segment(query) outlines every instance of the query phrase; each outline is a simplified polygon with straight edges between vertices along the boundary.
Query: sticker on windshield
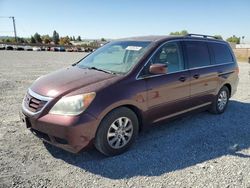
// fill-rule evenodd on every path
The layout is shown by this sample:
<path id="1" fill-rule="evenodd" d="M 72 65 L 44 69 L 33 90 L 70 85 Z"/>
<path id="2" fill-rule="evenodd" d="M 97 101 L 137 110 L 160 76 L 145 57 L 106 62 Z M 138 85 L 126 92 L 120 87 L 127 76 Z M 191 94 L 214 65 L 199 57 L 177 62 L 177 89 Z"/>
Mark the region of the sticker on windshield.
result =
<path id="1" fill-rule="evenodd" d="M 127 50 L 138 51 L 143 47 L 137 46 L 128 46 L 126 49 Z"/>

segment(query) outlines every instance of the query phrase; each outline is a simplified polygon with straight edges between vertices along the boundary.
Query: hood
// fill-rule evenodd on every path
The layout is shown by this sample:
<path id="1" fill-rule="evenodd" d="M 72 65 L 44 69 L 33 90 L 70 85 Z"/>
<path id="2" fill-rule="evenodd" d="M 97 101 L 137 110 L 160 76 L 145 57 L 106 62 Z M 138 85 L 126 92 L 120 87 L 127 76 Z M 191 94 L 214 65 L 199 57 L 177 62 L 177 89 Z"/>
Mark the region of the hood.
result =
<path id="1" fill-rule="evenodd" d="M 41 77 L 36 80 L 30 88 L 33 91 L 41 95 L 51 97 L 55 97 L 60 95 L 64 93 L 68 93 L 80 88 L 91 85 L 92 84 L 104 81 L 117 76 L 110 74 L 94 70 L 86 69 L 82 69 L 75 66 L 71 66 L 73 67 L 64 68 L 49 74 Z"/>

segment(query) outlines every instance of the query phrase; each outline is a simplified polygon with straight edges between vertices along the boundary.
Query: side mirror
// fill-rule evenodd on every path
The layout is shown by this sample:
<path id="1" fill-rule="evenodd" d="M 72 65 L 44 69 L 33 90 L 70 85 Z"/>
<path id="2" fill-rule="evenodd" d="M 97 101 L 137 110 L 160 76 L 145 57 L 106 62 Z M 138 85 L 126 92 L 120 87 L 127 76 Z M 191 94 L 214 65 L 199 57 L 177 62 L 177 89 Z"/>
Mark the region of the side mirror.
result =
<path id="1" fill-rule="evenodd" d="M 167 72 L 167 65 L 165 64 L 152 64 L 151 66 L 150 64 L 149 71 L 151 74 L 166 74 Z"/>

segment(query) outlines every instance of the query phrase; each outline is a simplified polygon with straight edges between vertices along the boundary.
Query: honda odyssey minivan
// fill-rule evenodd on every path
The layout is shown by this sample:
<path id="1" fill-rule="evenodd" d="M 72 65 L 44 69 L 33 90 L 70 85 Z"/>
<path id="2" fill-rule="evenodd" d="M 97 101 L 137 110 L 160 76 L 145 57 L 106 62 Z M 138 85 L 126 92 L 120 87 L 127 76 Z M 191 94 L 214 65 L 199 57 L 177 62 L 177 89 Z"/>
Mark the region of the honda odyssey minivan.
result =
<path id="1" fill-rule="evenodd" d="M 134 141 L 140 131 L 163 121 L 179 117 L 190 112 L 208 110 L 216 115 L 225 112 L 230 97 L 236 92 L 239 71 L 235 57 L 228 43 L 211 36 L 192 34 L 185 36 L 158 36 L 138 37 L 118 40 L 110 42 L 70 66 L 40 77 L 30 86 L 22 103 L 22 109 L 21 118 L 33 133 L 44 141 L 64 149 L 75 153 L 92 145 L 99 151 L 108 156 L 124 153 Z"/>

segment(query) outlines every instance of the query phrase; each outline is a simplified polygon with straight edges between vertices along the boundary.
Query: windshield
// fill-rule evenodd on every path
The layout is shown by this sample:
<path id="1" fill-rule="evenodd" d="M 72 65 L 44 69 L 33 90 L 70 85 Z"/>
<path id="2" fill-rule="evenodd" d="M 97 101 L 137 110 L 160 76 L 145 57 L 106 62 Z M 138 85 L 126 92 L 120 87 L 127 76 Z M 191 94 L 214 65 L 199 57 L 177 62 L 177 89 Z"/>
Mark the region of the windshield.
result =
<path id="1" fill-rule="evenodd" d="M 113 73 L 118 73 L 122 74 L 126 73 L 137 63 L 138 63 L 141 58 L 145 53 L 149 46 L 150 42 L 140 41 L 114 41 L 116 42 L 111 42 L 98 49 L 85 58 L 80 61 L 77 65 L 78 67 L 83 68 L 89 68 L 99 70 L 101 70 Z"/>

